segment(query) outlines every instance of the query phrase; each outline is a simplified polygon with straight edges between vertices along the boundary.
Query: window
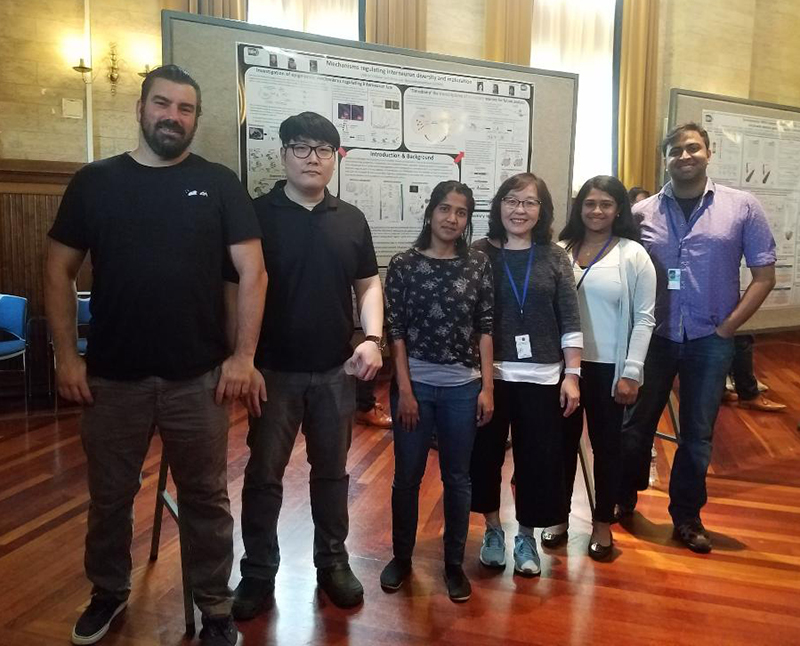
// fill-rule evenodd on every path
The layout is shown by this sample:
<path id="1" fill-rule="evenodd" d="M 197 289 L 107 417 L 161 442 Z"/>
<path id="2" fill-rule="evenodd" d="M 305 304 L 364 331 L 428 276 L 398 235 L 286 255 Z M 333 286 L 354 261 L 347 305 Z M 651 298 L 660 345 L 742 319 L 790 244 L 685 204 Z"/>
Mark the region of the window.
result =
<path id="1" fill-rule="evenodd" d="M 326 36 L 354 40 L 358 40 L 359 35 L 358 8 L 358 0 L 250 0 L 248 10 L 248 22 L 261 25 L 304 32 Z"/>
<path id="2" fill-rule="evenodd" d="M 578 73 L 579 81 L 575 153 L 573 172 L 573 191 L 577 191 L 586 180 L 598 174 L 611 174 L 612 167 L 613 71 L 613 52 L 615 0 L 536 0 L 534 4 L 531 55 L 531 67 Z"/>

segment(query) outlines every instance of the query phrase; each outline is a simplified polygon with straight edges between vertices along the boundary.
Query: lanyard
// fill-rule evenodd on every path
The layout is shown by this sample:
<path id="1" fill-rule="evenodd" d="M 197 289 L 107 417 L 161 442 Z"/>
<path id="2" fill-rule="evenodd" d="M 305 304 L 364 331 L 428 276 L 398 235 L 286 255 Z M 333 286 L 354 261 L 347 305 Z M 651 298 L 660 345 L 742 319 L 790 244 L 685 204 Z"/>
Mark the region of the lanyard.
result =
<path id="1" fill-rule="evenodd" d="M 613 239 L 613 235 L 611 235 L 602 248 L 594 258 L 583 272 L 578 282 L 576 287 L 576 291 L 580 289 L 581 285 L 591 268 L 596 263 L 606 250 Z M 577 253 L 573 260 L 572 266 L 575 267 Z M 580 253 L 580 246 L 578 249 L 578 253 Z"/>
<path id="2" fill-rule="evenodd" d="M 523 287 L 522 296 L 520 297 L 519 291 L 516 285 L 506 258 L 504 245 L 501 246 L 501 252 L 506 274 L 515 297 L 519 306 L 520 317 L 523 317 L 523 310 L 527 295 L 532 264 L 534 256 L 534 242 L 531 240 L 531 244 Z"/>

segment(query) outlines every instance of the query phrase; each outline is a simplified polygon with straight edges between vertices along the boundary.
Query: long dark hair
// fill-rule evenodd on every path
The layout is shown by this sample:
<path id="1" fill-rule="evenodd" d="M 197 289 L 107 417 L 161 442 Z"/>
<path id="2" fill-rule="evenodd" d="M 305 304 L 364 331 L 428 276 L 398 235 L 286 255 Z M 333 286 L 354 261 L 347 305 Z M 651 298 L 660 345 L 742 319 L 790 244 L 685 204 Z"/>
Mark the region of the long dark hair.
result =
<path id="1" fill-rule="evenodd" d="M 606 175 L 598 175 L 586 181 L 581 188 L 573 202 L 569 218 L 566 225 L 559 235 L 559 240 L 566 240 L 568 251 L 583 241 L 585 234 L 585 227 L 582 217 L 582 210 L 583 204 L 588 194 L 593 188 L 606 193 L 614 199 L 619 209 L 619 214 L 614 220 L 612 226 L 612 235 L 640 242 L 640 231 L 631 211 L 631 206 L 627 191 L 621 181 L 614 177 Z"/>
<path id="2" fill-rule="evenodd" d="M 541 203 L 539 211 L 539 218 L 531 233 L 533 242 L 537 244 L 548 244 L 552 239 L 553 207 L 552 197 L 544 180 L 532 173 L 520 173 L 505 180 L 498 189 L 491 203 L 489 218 L 488 238 L 503 242 L 507 242 L 507 235 L 501 219 L 501 210 L 502 200 L 512 191 L 520 190 L 532 184 L 536 187 L 538 198 Z"/>
<path id="3" fill-rule="evenodd" d="M 475 206 L 475 202 L 472 191 L 467 185 L 454 180 L 440 182 L 434 187 L 428 204 L 425 210 L 423 220 L 423 227 L 414 244 L 416 248 L 423 250 L 430 248 L 432 235 L 431 226 L 432 214 L 437 206 L 446 198 L 449 193 L 454 192 L 464 196 L 467 201 L 467 224 L 461 237 L 456 240 L 455 247 L 457 255 L 463 257 L 468 254 L 472 233 L 472 216 Z"/>

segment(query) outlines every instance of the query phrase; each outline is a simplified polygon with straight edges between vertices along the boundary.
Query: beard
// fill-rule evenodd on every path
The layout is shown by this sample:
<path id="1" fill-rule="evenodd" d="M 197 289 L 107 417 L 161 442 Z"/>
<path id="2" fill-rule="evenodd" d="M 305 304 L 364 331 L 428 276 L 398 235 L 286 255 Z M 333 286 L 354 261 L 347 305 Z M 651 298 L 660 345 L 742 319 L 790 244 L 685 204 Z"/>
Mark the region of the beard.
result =
<path id="1" fill-rule="evenodd" d="M 198 125 L 197 120 L 191 132 L 187 132 L 178 122 L 170 119 L 163 119 L 155 123 L 148 121 L 142 113 L 141 118 L 141 130 L 147 144 L 157 156 L 165 160 L 171 160 L 180 157 L 191 144 Z"/>

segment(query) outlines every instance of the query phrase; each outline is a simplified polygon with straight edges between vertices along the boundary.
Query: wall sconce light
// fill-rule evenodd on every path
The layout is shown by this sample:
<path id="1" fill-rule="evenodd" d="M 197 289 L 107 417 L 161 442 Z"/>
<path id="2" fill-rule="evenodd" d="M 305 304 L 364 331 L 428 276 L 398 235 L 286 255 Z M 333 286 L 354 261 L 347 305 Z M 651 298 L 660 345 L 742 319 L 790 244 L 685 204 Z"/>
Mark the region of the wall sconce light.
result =
<path id="1" fill-rule="evenodd" d="M 116 95 L 118 81 L 120 76 L 119 71 L 119 60 L 117 52 L 117 47 L 116 43 L 111 43 L 110 48 L 109 60 L 110 62 L 109 70 L 107 77 L 111 84 L 111 94 Z"/>
<path id="2" fill-rule="evenodd" d="M 92 71 L 92 67 L 85 64 L 85 59 L 81 57 L 78 65 L 72 67 L 72 69 L 81 74 L 84 82 L 87 84 L 91 82 L 91 76 L 87 80 L 87 75 L 90 75 Z"/>
<path id="3" fill-rule="evenodd" d="M 129 68 L 126 64 L 125 60 L 121 58 L 118 52 L 118 46 L 116 42 L 109 43 L 109 52 L 107 57 L 104 62 L 107 60 L 108 66 L 105 75 L 109 82 L 112 95 L 116 95 L 119 83 L 122 78 L 122 73 L 127 72 Z M 100 70 L 99 66 L 96 70 L 81 57 L 78 65 L 72 66 L 72 69 L 81 74 L 85 84 L 90 85 Z M 143 78 L 147 76 L 152 69 L 150 64 L 145 64 L 143 71 L 135 72 L 138 76 Z"/>

